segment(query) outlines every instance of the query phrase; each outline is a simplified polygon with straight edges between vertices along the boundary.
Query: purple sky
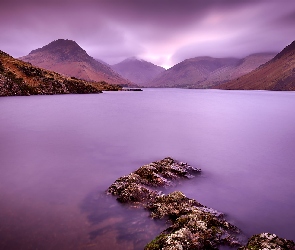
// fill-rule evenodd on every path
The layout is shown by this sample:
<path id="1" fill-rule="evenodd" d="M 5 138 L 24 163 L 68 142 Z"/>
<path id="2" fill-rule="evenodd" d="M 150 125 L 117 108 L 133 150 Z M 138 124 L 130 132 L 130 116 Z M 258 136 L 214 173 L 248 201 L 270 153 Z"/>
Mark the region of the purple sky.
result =
<path id="1" fill-rule="evenodd" d="M 54 40 L 61 38 L 74 40 L 92 56 L 112 64 L 116 63 L 130 56 L 136 56 L 167 68 L 185 59 L 198 56 L 229 57 L 227 56 L 242 57 L 252 53 L 273 51 L 278 52 L 295 39 L 295 0 L 289 0 L 133 0 L 22 0 L 0 0 L 0 49 L 16 57 L 27 55 L 32 50 L 43 46 Z"/>

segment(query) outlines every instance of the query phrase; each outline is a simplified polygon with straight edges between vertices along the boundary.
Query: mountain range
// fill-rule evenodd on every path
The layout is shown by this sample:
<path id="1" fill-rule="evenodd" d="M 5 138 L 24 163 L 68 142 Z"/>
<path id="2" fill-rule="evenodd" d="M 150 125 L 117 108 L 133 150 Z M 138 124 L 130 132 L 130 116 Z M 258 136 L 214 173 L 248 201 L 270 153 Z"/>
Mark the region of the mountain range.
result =
<path id="1" fill-rule="evenodd" d="M 218 88 L 222 89 L 247 90 L 290 90 L 295 91 L 295 40 L 289 45 L 287 46 L 279 53 L 272 59 L 263 65 L 254 70 L 249 73 L 242 76 L 234 80 L 220 85 Z"/>
<path id="2" fill-rule="evenodd" d="M 283 90 L 294 90 L 294 82 L 295 46 L 294 41 L 278 54 L 274 53 L 258 53 L 250 55 L 244 58 L 215 58 L 206 56 L 187 59 L 175 65 L 171 68 L 167 70 L 151 63 L 135 57 L 128 58 L 121 62 L 114 65 L 110 65 L 98 59 L 93 58 L 74 41 L 59 39 L 31 52 L 20 59 L 31 63 L 36 66 L 49 70 L 56 71 L 64 76 L 58 75 L 66 79 L 76 80 L 80 79 L 90 81 L 104 81 L 113 84 L 118 84 L 121 86 L 136 86 L 135 83 L 144 87 L 167 87 L 190 88 L 209 88 L 232 89 L 260 89 Z M 20 77 L 30 84 L 33 80 Z M 5 68 L 5 76 L 9 70 L 9 68 Z M 2 51 L 1 58 L 6 53 Z M 2 83 L 5 77 L 2 75 Z M 28 67 L 34 67 L 30 64 Z"/>
<path id="3" fill-rule="evenodd" d="M 81 48 L 75 41 L 62 39 L 58 39 L 42 47 L 32 51 L 26 56 L 19 58 L 24 61 L 32 63 L 35 66 L 49 70 L 51 70 L 67 76 L 74 77 L 85 80 L 90 81 L 104 81 L 111 84 L 118 84 L 122 86 L 128 86 L 133 84 L 122 77 L 117 73 L 112 70 L 108 65 L 97 60 L 88 55 L 86 51 Z"/>
<path id="4" fill-rule="evenodd" d="M 197 57 L 185 60 L 175 65 L 158 76 L 149 83 L 149 87 L 169 87 L 192 88 L 209 88 L 236 78 L 251 71 L 268 61 L 275 56 L 275 53 L 256 53 L 258 54 L 253 54 L 241 59 L 235 58 L 223 58 L 201 57 Z"/>
<path id="5" fill-rule="evenodd" d="M 61 94 L 65 94 L 74 93 L 78 94 L 95 93 L 100 93 L 104 90 L 119 90 L 122 88 L 117 85 L 110 85 L 105 82 L 89 82 L 72 77 L 65 77 L 55 72 L 43 69 L 33 66 L 33 65 L 14 58 L 2 51 L 0 51 L 0 96 L 25 95 Z"/>
<path id="6" fill-rule="evenodd" d="M 132 58 L 128 58 L 121 62 L 111 66 L 114 71 L 115 71 L 125 78 L 141 86 L 147 86 L 150 81 L 151 81 L 160 74 L 164 72 L 165 70 L 164 68 L 153 64 L 144 60 L 136 58 L 137 57 L 130 57 Z"/>

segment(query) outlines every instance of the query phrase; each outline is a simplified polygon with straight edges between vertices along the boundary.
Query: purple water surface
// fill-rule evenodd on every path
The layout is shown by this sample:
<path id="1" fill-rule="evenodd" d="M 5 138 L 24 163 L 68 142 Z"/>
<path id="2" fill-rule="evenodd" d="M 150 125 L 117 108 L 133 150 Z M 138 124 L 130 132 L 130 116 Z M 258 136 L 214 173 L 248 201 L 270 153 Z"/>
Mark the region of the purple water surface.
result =
<path id="1" fill-rule="evenodd" d="M 150 240 L 165 228 L 165 224 L 150 220 L 147 213 L 118 204 L 113 197 L 104 197 L 104 192 L 115 179 L 132 171 L 145 164 L 169 156 L 203 169 L 202 174 L 191 180 L 187 181 L 174 189 L 183 191 L 188 197 L 193 198 L 205 205 L 226 213 L 229 220 L 243 230 L 247 237 L 262 232 L 270 232 L 295 241 L 295 110 L 295 92 L 193 90 L 171 89 L 146 89 L 142 92 L 108 92 L 103 94 L 15 97 L 0 98 L 0 249 L 141 249 Z"/>

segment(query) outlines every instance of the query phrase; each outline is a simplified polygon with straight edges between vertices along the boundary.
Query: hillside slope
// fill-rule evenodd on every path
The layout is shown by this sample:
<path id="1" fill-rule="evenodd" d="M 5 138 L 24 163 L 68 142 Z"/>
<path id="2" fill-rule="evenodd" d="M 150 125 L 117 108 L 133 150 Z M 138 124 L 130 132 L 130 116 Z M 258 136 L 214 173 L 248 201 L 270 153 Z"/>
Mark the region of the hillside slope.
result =
<path id="1" fill-rule="evenodd" d="M 212 86 L 217 85 L 217 86 L 225 82 L 227 82 L 234 79 L 246 74 L 257 68 L 261 65 L 272 59 L 276 54 L 274 53 L 259 53 L 255 54 L 252 54 L 246 57 L 239 60 L 238 64 L 234 66 L 224 67 L 213 72 L 212 72 L 204 83 L 204 85 L 209 87 Z"/>
<path id="2" fill-rule="evenodd" d="M 197 57 L 195 58 L 187 59 L 175 65 L 161 74 L 150 83 L 150 86 L 161 87 L 173 87 L 196 88 L 204 88 L 203 82 L 207 80 L 210 74 L 216 70 L 227 66 L 227 67 L 236 65 L 238 63 L 238 59 L 234 58 L 223 58 L 201 57 Z"/>
<path id="3" fill-rule="evenodd" d="M 162 87 L 162 86 L 169 87 L 198 88 L 207 88 L 212 87 L 236 78 L 253 70 L 262 64 L 266 62 L 275 56 L 275 53 L 259 53 L 257 54 L 250 55 L 242 59 L 234 58 L 223 58 L 201 57 L 191 58 L 177 64 L 160 75 L 150 83 L 151 86 Z"/>
<path id="4" fill-rule="evenodd" d="M 24 61 L 29 62 L 38 67 L 54 71 L 67 76 L 74 77 L 85 80 L 90 81 L 104 81 L 111 84 L 117 84 L 127 86 L 131 84 L 131 82 L 125 79 L 115 72 L 107 65 L 96 60 L 87 54 L 87 52 L 80 47 L 75 41 L 69 40 L 59 39 L 52 42 L 38 49 L 32 51 L 26 56 L 19 58 Z"/>
<path id="5" fill-rule="evenodd" d="M 295 40 L 291 44 L 286 47 L 271 60 L 253 71 L 234 80 L 218 86 L 218 88 L 223 89 L 249 90 L 290 90 L 295 91 Z"/>
<path id="6" fill-rule="evenodd" d="M 25 95 L 61 94 L 77 93 L 81 94 L 92 93 L 100 93 L 104 90 L 118 90 L 122 88 L 114 85 L 110 85 L 104 82 L 89 82 L 71 77 L 65 77 L 55 72 L 35 67 L 30 64 L 14 58 L 2 51 L 0 51 L 0 96 Z"/>

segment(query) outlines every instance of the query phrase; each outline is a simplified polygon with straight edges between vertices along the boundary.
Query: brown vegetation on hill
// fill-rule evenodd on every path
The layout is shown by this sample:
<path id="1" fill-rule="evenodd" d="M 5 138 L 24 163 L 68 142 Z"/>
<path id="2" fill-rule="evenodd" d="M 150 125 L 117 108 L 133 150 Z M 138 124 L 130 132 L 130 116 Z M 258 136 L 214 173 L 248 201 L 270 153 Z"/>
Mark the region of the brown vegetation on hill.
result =
<path id="1" fill-rule="evenodd" d="M 122 87 L 107 84 L 106 82 L 89 82 L 72 77 L 65 77 L 55 72 L 35 67 L 30 64 L 14 58 L 4 52 L 0 51 L 0 96 L 23 95 L 31 95 L 54 94 L 59 94 L 78 93 L 82 94 L 89 93 L 100 93 L 104 90 L 118 90 Z"/>
<path id="2" fill-rule="evenodd" d="M 271 60 L 253 71 L 234 80 L 221 85 L 217 88 L 223 89 L 244 90 L 274 90 L 295 91 L 295 41 L 294 41 L 284 49 Z"/>

